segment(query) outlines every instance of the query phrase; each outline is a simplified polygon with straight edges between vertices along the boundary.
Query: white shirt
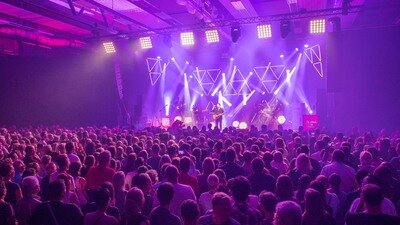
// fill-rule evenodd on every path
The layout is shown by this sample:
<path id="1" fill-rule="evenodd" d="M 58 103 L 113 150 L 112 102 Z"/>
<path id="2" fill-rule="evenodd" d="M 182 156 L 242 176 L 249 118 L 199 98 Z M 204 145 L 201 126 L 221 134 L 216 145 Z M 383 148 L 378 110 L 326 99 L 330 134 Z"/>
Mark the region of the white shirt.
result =
<path id="1" fill-rule="evenodd" d="M 180 207 L 183 201 L 188 200 L 186 199 L 191 199 L 195 201 L 196 201 L 196 197 L 194 192 L 192 188 L 190 186 L 177 183 L 172 185 L 174 186 L 174 195 L 172 200 L 170 204 L 170 212 L 175 215 L 176 215 L 181 218 Z"/>
<path id="2" fill-rule="evenodd" d="M 209 210 L 212 210 L 212 204 L 211 202 L 213 195 L 208 192 L 205 192 L 201 194 L 198 201 L 200 207 L 201 207 L 203 214 Z"/>
<path id="3" fill-rule="evenodd" d="M 384 198 L 381 204 L 381 210 L 383 214 L 385 214 L 393 216 L 397 216 L 397 214 L 396 209 L 394 205 L 389 199 L 385 198 Z M 358 198 L 354 200 L 350 207 L 349 212 L 352 213 L 356 213 L 356 211 L 360 202 L 360 198 Z"/>
<path id="4" fill-rule="evenodd" d="M 355 170 L 352 168 L 348 166 L 343 163 L 337 162 L 332 162 L 332 163 L 323 167 L 321 171 L 321 175 L 325 175 L 328 179 L 330 175 L 334 173 L 338 174 L 341 178 L 341 181 L 340 188 L 343 192 L 347 193 L 351 191 L 355 184 Z"/>

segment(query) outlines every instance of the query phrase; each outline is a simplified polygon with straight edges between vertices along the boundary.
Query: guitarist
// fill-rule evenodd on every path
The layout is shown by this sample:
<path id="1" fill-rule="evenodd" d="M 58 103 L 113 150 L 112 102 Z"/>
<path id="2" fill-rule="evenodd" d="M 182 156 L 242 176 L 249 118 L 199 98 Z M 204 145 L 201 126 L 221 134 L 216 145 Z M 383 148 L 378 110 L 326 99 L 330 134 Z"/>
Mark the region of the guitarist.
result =
<path id="1" fill-rule="evenodd" d="M 215 127 L 221 130 L 222 130 L 222 116 L 224 115 L 224 111 L 220 104 L 218 103 L 215 105 L 214 106 L 212 110 L 213 119 L 215 120 Z"/>

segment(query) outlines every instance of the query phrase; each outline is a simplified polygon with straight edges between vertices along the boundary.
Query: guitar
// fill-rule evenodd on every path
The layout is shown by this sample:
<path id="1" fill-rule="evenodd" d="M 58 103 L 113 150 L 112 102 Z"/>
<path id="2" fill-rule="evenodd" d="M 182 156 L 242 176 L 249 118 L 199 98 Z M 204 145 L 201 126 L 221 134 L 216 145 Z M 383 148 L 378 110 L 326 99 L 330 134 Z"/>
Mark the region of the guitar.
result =
<path id="1" fill-rule="evenodd" d="M 224 113 L 223 113 L 217 113 L 212 115 L 213 120 L 216 120 L 221 118 L 223 114 L 224 116 Z"/>

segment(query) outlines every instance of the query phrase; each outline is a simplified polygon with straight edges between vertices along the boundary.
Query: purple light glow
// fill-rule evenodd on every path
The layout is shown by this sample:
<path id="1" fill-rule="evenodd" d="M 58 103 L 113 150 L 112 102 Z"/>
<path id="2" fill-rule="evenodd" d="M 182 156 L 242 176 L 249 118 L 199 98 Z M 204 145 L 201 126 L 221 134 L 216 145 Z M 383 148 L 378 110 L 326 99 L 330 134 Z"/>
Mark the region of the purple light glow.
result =
<path id="1" fill-rule="evenodd" d="M 215 43 L 219 42 L 219 37 L 218 30 L 206 30 L 205 32 L 207 43 Z"/>
<path id="2" fill-rule="evenodd" d="M 194 45 L 194 36 L 193 32 L 184 32 L 180 34 L 181 41 L 181 45 L 186 46 Z"/>
<path id="3" fill-rule="evenodd" d="M 152 44 L 151 38 L 149 37 L 141 37 L 140 39 L 139 37 L 141 48 L 144 49 L 149 49 L 153 47 Z"/>
<path id="4" fill-rule="evenodd" d="M 325 25 L 325 19 L 318 19 L 316 20 L 311 20 L 309 25 L 310 33 L 312 34 L 325 33 L 326 28 Z"/>
<path id="5" fill-rule="evenodd" d="M 269 24 L 266 24 L 262 25 L 258 25 L 257 28 L 258 37 L 259 39 L 263 39 L 272 37 L 271 29 L 271 25 Z"/>

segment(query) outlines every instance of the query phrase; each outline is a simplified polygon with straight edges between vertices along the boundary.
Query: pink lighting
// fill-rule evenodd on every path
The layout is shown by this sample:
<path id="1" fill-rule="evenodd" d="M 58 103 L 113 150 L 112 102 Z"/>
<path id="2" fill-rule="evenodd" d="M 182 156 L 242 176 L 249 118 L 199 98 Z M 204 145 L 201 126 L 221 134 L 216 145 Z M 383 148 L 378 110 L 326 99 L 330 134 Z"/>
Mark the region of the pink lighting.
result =
<path id="1" fill-rule="evenodd" d="M 272 37 L 271 29 L 271 25 L 269 24 L 266 24 L 262 25 L 258 25 L 257 28 L 258 37 L 259 39 L 268 38 Z"/>
<path id="2" fill-rule="evenodd" d="M 140 39 L 139 37 L 141 48 L 144 49 L 148 49 L 152 48 L 152 42 L 150 37 L 141 37 Z"/>
<path id="3" fill-rule="evenodd" d="M 309 25 L 310 29 L 310 33 L 313 34 L 321 33 L 325 33 L 326 28 L 325 25 L 325 19 L 318 19 L 316 20 L 311 20 Z"/>
<path id="4" fill-rule="evenodd" d="M 194 36 L 193 32 L 184 32 L 180 34 L 181 44 L 182 45 L 186 46 L 193 45 L 194 45 Z"/>
<path id="5" fill-rule="evenodd" d="M 114 46 L 113 42 L 104 42 L 103 45 L 104 49 L 107 54 L 111 53 L 115 53 L 116 51 L 115 47 Z"/>
<path id="6" fill-rule="evenodd" d="M 207 41 L 207 43 L 214 43 L 219 42 L 219 37 L 218 30 L 206 30 L 205 33 Z"/>

